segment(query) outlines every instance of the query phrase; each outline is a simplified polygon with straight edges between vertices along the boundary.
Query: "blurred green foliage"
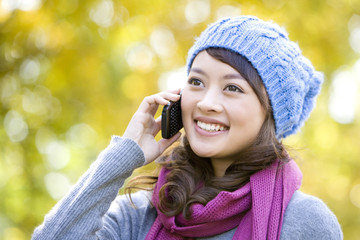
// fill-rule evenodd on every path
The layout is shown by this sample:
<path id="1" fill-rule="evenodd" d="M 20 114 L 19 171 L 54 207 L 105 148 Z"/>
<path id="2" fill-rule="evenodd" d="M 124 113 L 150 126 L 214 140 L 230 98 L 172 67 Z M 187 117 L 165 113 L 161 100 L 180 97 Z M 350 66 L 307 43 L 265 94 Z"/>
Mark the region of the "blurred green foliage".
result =
<path id="1" fill-rule="evenodd" d="M 121 135 L 143 97 L 169 87 L 163 82 L 173 73 L 180 72 L 185 63 L 187 52 L 194 40 L 207 25 L 222 16 L 244 14 L 256 15 L 267 20 L 273 20 L 286 28 L 291 39 L 298 42 L 305 56 L 312 60 L 317 69 L 325 73 L 326 80 L 315 111 L 301 132 L 284 142 L 297 150 L 292 151 L 304 174 L 302 190 L 322 198 L 337 216 L 343 228 L 345 239 L 360 239 L 360 141 L 359 106 L 360 62 L 355 62 L 359 59 L 360 25 L 360 0 L 301 0 L 296 1 L 274 0 L 255 1 L 211 0 L 133 0 L 129 1 L 95 0 L 82 1 L 76 0 L 34 0 L 22 1 L 2 0 L 0 8 L 0 202 L 0 240 L 29 239 L 34 228 L 43 221 L 43 217 L 87 168 L 109 141 L 112 134 Z M 337 119 L 328 114 L 331 95 L 341 86 L 346 86 L 348 77 L 339 85 L 331 84 L 339 72 L 352 74 L 356 102 L 352 104 L 352 115 L 343 121 Z"/>

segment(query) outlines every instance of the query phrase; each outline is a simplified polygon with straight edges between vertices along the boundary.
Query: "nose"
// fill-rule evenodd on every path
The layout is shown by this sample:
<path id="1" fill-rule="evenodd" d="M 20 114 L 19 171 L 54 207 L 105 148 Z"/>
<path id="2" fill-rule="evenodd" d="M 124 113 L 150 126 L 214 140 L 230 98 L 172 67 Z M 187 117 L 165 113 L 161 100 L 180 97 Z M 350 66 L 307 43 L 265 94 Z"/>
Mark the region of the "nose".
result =
<path id="1" fill-rule="evenodd" d="M 220 96 L 213 90 L 208 90 L 199 101 L 198 100 L 197 107 L 203 112 L 222 112 L 223 108 L 221 102 Z"/>

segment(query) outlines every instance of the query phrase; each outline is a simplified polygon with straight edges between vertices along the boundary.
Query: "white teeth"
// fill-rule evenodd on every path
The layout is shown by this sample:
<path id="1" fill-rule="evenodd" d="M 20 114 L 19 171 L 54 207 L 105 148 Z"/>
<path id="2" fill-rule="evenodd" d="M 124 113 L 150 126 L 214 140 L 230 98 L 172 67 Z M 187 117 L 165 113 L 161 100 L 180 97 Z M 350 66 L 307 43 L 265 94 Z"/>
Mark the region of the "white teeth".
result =
<path id="1" fill-rule="evenodd" d="M 217 124 L 210 124 L 199 121 L 197 121 L 197 124 L 201 129 L 212 132 L 217 131 L 223 131 L 227 129 L 227 127 Z"/>

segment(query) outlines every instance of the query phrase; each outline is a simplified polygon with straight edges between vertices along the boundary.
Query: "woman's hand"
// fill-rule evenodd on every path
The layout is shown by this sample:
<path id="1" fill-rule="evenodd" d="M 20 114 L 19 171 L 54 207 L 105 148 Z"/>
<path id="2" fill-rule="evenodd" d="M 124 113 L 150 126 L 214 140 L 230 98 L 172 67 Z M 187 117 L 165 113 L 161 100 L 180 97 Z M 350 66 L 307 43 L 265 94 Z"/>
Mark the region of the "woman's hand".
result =
<path id="1" fill-rule="evenodd" d="M 158 109 L 159 105 L 165 105 L 170 101 L 178 101 L 180 97 L 180 89 L 176 90 L 161 92 L 157 94 L 146 97 L 144 99 L 130 121 L 124 134 L 123 137 L 129 138 L 133 140 L 140 146 L 144 153 L 146 162 L 145 165 L 153 161 L 158 157 L 173 143 L 182 135 L 178 133 L 169 139 L 161 139 L 158 143 L 155 139 L 155 137 L 161 128 L 161 116 L 155 120 L 154 116 Z"/>

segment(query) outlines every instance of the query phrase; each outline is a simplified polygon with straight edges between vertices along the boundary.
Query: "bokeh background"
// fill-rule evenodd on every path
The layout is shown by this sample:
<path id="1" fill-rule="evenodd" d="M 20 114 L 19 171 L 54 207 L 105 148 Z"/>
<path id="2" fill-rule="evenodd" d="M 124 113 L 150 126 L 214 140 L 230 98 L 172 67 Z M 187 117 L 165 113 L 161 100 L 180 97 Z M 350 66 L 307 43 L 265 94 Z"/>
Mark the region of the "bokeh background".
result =
<path id="1" fill-rule="evenodd" d="M 123 133 L 129 120 L 143 98 L 160 90 L 181 86 L 186 77 L 184 66 L 187 52 L 194 40 L 208 24 L 222 17 L 243 14 L 255 15 L 266 20 L 273 20 L 288 30 L 290 38 L 299 44 L 304 53 L 325 76 L 325 82 L 315 110 L 301 132 L 285 141 L 290 146 L 304 174 L 302 191 L 321 197 L 336 214 L 343 229 L 345 239 L 360 239 L 360 126 L 359 122 L 360 70 L 360 1 L 356 0 L 248 0 L 244 1 L 222 0 L 86 0 L 1 0 L 0 13 L 0 240 L 29 239 L 34 228 L 42 222 L 44 216 L 77 180 L 99 153 L 109 142 L 111 135 Z"/>

